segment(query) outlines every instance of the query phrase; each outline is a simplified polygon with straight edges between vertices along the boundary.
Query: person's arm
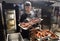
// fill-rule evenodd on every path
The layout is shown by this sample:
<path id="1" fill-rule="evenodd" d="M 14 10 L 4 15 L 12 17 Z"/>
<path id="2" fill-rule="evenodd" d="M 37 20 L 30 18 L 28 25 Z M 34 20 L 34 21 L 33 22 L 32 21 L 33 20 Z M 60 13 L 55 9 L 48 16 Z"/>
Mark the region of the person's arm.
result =
<path id="1" fill-rule="evenodd" d="M 20 22 L 23 22 L 24 20 L 24 15 L 21 15 Z"/>
<path id="2" fill-rule="evenodd" d="M 24 22 L 26 18 L 26 15 L 24 13 L 22 16 L 21 14 L 20 22 Z"/>

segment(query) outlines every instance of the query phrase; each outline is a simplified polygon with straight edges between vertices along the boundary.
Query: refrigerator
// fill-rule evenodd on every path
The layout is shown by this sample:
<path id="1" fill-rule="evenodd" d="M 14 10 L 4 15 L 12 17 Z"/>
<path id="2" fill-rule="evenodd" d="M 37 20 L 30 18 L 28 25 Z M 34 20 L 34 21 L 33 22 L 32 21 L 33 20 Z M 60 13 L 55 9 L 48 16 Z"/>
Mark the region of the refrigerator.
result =
<path id="1" fill-rule="evenodd" d="M 4 22 L 3 20 L 4 24 L 4 28 L 6 36 L 7 36 L 7 34 L 13 33 L 17 32 L 17 30 L 18 26 L 17 28 L 18 24 L 17 26 L 18 21 L 18 17 L 17 17 L 19 13 L 18 12 L 18 8 L 15 3 L 10 3 L 2 2 L 2 8 L 3 16 Z M 17 13 L 18 13 L 18 14 L 17 15 Z"/>

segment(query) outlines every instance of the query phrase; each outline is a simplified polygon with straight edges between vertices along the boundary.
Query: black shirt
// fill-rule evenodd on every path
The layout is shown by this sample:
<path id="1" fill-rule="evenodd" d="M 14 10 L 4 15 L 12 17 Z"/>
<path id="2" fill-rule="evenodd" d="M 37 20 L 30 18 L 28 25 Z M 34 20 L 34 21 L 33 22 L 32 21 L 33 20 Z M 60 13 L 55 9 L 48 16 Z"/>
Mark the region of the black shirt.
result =
<path id="1" fill-rule="evenodd" d="M 20 22 L 26 22 L 26 18 L 33 18 L 37 17 L 36 14 L 33 13 L 29 14 L 26 13 L 22 14 L 22 15 L 20 19 Z M 29 39 L 29 30 L 25 30 L 23 28 L 21 33 L 23 38 L 25 38 Z"/>

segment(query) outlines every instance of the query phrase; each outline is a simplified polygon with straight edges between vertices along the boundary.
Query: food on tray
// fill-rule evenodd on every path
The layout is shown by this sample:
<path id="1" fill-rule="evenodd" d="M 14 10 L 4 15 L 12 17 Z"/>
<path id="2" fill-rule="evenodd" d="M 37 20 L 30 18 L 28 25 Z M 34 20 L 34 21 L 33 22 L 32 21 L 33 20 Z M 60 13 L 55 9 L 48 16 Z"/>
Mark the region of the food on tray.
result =
<path id="1" fill-rule="evenodd" d="M 59 37 L 57 35 L 52 32 L 48 30 L 42 30 L 34 29 L 32 30 L 31 31 L 31 37 L 34 38 L 32 37 L 36 38 L 41 38 L 45 39 L 46 37 L 50 37 L 52 39 L 57 39 Z M 37 37 L 35 37 L 35 36 L 36 36 Z"/>

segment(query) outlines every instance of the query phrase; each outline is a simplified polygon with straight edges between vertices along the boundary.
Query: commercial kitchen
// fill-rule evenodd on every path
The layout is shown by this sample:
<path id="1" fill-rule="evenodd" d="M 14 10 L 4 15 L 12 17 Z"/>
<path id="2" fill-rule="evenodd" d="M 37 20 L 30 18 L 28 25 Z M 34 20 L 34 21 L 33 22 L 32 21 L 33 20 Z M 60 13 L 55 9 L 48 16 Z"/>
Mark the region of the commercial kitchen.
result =
<path id="1" fill-rule="evenodd" d="M 60 41 L 60 0 L 0 0 L 0 41 Z"/>

